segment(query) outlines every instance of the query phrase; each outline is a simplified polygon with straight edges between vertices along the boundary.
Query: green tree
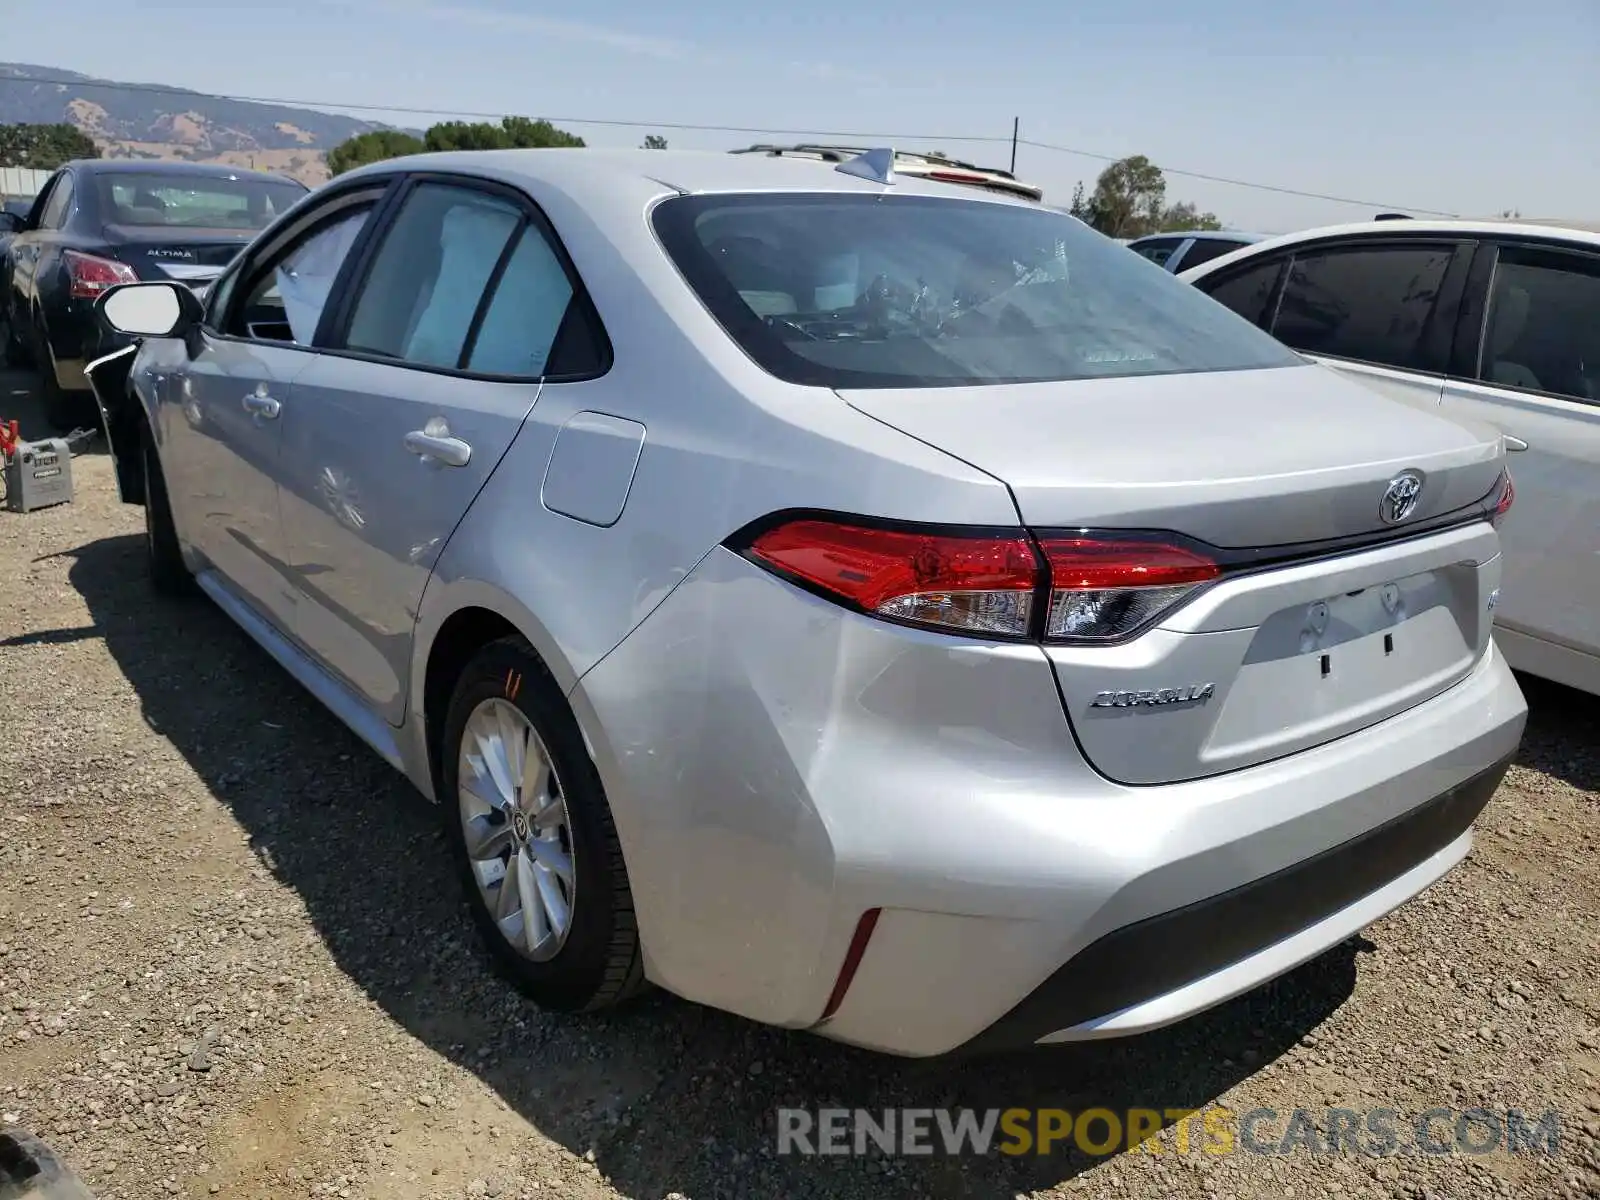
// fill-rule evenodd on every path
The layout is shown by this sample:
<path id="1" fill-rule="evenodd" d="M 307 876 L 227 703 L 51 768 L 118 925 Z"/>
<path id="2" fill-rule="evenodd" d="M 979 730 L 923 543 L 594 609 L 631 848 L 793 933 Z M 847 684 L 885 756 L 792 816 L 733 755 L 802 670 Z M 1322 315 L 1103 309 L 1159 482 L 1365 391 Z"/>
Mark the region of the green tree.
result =
<path id="1" fill-rule="evenodd" d="M 556 127 L 545 119 L 534 120 L 523 117 L 506 117 L 501 126 L 511 148 L 544 148 L 549 147 L 581 148 L 586 145 L 582 138 Z"/>
<path id="2" fill-rule="evenodd" d="M 523 117 L 506 117 L 498 124 L 487 122 L 447 122 L 434 125 L 427 130 L 423 140 L 429 151 L 483 150 L 519 148 L 584 147 L 583 139 L 558 128 L 546 120 L 535 120 Z"/>
<path id="3" fill-rule="evenodd" d="M 1074 192 L 1071 211 L 1107 236 L 1132 239 L 1156 232 L 1219 229 L 1223 226 L 1214 213 L 1200 211 L 1190 202 L 1167 205 L 1165 176 L 1145 155 L 1135 155 L 1110 164 L 1099 176 L 1093 193 L 1085 199 L 1081 181 Z"/>
<path id="4" fill-rule="evenodd" d="M 377 130 L 357 135 L 334 147 L 326 157 L 331 174 L 336 176 L 360 166 L 389 159 L 422 152 L 425 146 L 421 139 L 399 130 Z"/>
<path id="5" fill-rule="evenodd" d="M 0 165 L 50 171 L 71 160 L 100 157 L 100 150 L 88 135 L 70 123 L 44 124 L 18 124 L 0 125 Z"/>
<path id="6" fill-rule="evenodd" d="M 666 150 L 669 146 L 666 138 L 659 135 L 652 134 L 646 136 L 641 148 L 652 150 Z"/>

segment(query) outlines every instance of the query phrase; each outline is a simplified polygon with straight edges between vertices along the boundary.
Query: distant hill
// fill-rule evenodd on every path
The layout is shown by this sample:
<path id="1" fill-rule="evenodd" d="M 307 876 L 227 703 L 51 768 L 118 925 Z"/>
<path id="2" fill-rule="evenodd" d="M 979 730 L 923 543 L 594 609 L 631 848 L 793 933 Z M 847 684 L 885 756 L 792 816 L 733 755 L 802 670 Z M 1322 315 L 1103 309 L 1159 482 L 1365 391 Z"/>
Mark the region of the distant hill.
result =
<path id="1" fill-rule="evenodd" d="M 146 158 L 220 162 L 289 174 L 312 185 L 327 180 L 326 151 L 355 134 L 389 127 L 359 119 L 302 108 L 239 101 L 159 84 L 126 85 L 58 68 L 16 63 L 0 63 L 0 123 L 38 123 L 71 122 L 93 138 L 107 158 Z"/>

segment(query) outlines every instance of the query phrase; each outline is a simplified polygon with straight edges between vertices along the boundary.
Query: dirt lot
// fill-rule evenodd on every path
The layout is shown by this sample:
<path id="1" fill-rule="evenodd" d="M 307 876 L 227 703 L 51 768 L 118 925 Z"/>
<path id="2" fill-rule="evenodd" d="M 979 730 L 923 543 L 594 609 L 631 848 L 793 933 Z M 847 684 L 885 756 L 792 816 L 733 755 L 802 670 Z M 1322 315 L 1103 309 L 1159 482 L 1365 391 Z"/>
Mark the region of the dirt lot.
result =
<path id="1" fill-rule="evenodd" d="M 26 516 L 0 515 L 0 1117 L 41 1133 L 105 1200 L 166 1196 L 311 1197 L 963 1197 L 1569 1196 L 1600 1195 L 1600 702 L 1529 681 L 1533 715 L 1523 755 L 1483 820 L 1473 858 L 1443 884 L 1353 941 L 1272 986 L 1180 1027 L 1126 1043 L 957 1066 L 898 1062 L 759 1027 L 659 995 L 608 1019 L 554 1019 L 521 1002 L 490 976 L 465 916 L 432 811 L 205 602 L 160 603 L 144 586 L 140 511 L 115 502 L 105 456 L 78 458 L 78 503 Z M 1176 1128 L 1161 1135 L 1162 1152 L 1091 1156 L 801 1160 L 774 1154 L 776 1106 L 1088 1107 L 1174 1107 L 1396 1109 L 1404 1122 L 1437 1106 L 1563 1114 L 1556 1155 L 1178 1154 Z M 0 375 L 0 414 L 25 404 L 20 377 Z"/>

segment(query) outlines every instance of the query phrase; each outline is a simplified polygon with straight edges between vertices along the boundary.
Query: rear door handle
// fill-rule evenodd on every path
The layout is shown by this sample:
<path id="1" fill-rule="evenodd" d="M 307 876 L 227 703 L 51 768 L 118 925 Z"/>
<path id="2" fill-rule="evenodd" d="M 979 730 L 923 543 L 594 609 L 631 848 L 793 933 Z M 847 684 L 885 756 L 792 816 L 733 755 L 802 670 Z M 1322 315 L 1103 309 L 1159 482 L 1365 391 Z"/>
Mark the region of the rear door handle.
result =
<path id="1" fill-rule="evenodd" d="M 1504 434 L 1504 440 L 1508 451 L 1515 452 L 1526 451 L 1529 447 L 1529 442 L 1509 434 Z"/>
<path id="2" fill-rule="evenodd" d="M 263 389 L 245 396 L 243 400 L 243 407 L 253 415 L 267 419 L 274 419 L 278 417 L 281 411 L 281 406 L 279 401 L 269 395 Z"/>
<path id="3" fill-rule="evenodd" d="M 451 467 L 464 467 L 469 463 L 472 451 L 468 443 L 445 433 L 432 432 L 433 422 L 429 422 L 429 429 L 408 432 L 404 439 L 406 449 L 426 461 L 434 460 Z"/>

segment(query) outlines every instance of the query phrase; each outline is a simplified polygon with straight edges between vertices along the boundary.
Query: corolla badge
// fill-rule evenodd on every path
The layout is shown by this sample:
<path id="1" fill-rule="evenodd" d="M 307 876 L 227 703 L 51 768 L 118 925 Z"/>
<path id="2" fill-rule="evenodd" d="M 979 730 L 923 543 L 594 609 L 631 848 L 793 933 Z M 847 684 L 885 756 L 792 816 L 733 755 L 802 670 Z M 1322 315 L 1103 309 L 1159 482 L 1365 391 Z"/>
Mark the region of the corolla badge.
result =
<path id="1" fill-rule="evenodd" d="M 1424 485 L 1422 477 L 1416 472 L 1408 470 L 1394 477 L 1388 484 L 1380 503 L 1379 516 L 1384 523 L 1392 525 L 1402 522 L 1414 512 L 1419 502 Z"/>
<path id="2" fill-rule="evenodd" d="M 1215 691 L 1215 683 L 1207 682 L 1181 687 L 1131 691 L 1103 691 L 1097 694 L 1090 704 L 1090 708 L 1125 708 L 1194 703 L 1210 699 Z"/>

